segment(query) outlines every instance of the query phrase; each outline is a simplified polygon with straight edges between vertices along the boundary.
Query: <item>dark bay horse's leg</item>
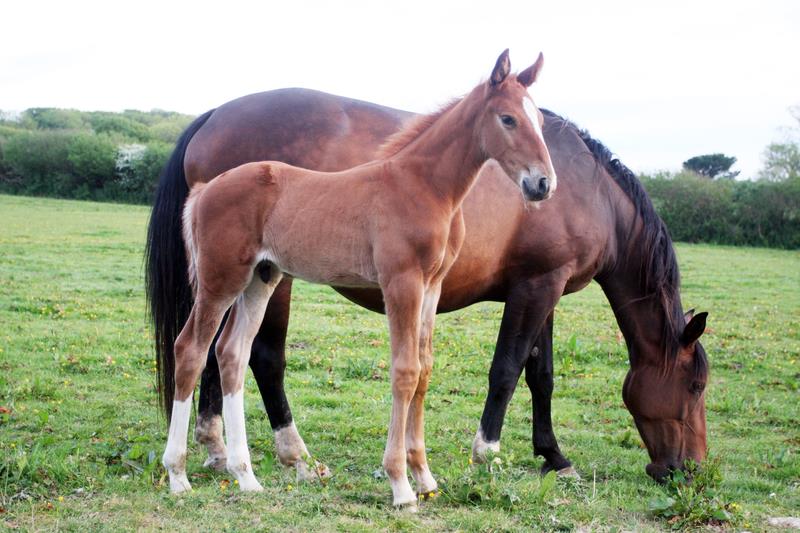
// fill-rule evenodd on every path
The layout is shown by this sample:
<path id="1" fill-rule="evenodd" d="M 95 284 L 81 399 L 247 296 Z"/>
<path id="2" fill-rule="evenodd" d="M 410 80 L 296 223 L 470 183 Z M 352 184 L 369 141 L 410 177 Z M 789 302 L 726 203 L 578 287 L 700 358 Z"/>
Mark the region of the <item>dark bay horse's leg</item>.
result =
<path id="1" fill-rule="evenodd" d="M 551 418 L 551 400 L 553 389 L 553 345 L 552 341 L 553 321 L 553 312 L 547 318 L 546 323 L 534 343 L 530 358 L 526 361 L 526 382 L 531 392 L 533 413 L 533 430 L 532 435 L 534 454 L 542 456 L 545 460 L 542 469 L 543 474 L 553 469 L 564 475 L 577 475 L 570 462 L 563 455 L 560 450 L 553 430 Z"/>
<path id="2" fill-rule="evenodd" d="M 541 347 L 535 347 L 547 319 L 563 291 L 564 283 L 558 279 L 539 279 L 535 283 L 527 282 L 520 283 L 510 291 L 506 303 L 493 359 L 489 375 L 489 389 L 480 425 L 473 444 L 473 460 L 482 461 L 488 451 L 499 451 L 499 440 L 507 407 L 523 369 L 527 365 L 533 350 L 541 351 Z M 547 393 L 548 409 L 550 393 Z M 552 392 L 552 370 L 550 390 Z M 549 409 L 546 418 L 549 420 Z"/>
<path id="3" fill-rule="evenodd" d="M 249 363 L 260 391 L 275 437 L 279 460 L 287 466 L 295 466 L 302 477 L 325 474 L 324 465 L 317 465 L 317 474 L 310 473 L 304 460 L 309 454 L 294 424 L 284 387 L 285 355 L 285 346 L 290 310 L 292 279 L 287 277 L 282 280 L 272 295 L 261 326 L 254 340 Z M 206 466 L 225 469 L 225 451 L 221 421 L 222 398 L 219 371 L 214 349 L 209 350 L 207 366 L 202 374 L 195 436 L 197 441 L 207 447 L 209 454 Z"/>
<path id="4" fill-rule="evenodd" d="M 249 364 L 252 370 L 264 403 L 273 431 L 277 431 L 292 424 L 293 419 L 284 388 L 284 376 L 286 364 L 285 347 L 290 311 L 292 284 L 292 279 L 287 277 L 278 285 L 271 299 L 258 333 L 253 343 Z"/>

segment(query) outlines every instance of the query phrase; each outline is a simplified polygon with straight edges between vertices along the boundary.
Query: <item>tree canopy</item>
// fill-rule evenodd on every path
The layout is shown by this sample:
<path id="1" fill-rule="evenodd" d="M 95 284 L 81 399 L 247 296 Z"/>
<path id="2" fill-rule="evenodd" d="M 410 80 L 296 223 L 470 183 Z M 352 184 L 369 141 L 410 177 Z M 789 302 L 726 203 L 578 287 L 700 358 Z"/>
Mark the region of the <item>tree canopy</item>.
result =
<path id="1" fill-rule="evenodd" d="M 731 179 L 738 175 L 739 171 L 731 172 L 730 167 L 736 162 L 737 158 L 732 156 L 727 156 L 721 153 L 710 154 L 695 156 L 683 162 L 683 166 L 684 170 L 693 172 L 699 175 L 712 179 L 719 177 Z"/>

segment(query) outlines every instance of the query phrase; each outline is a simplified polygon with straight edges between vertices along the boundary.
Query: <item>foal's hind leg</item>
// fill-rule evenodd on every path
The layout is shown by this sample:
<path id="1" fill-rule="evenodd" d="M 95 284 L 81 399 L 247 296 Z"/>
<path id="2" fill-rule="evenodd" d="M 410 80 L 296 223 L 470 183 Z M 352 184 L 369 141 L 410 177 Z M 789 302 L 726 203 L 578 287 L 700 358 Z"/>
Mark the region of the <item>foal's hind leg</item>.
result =
<path id="1" fill-rule="evenodd" d="M 175 392 L 167 444 L 162 461 L 169 474 L 171 492 L 178 493 L 191 489 L 185 470 L 188 427 L 192 403 L 192 394 L 198 377 L 204 366 L 206 354 L 225 312 L 230 302 L 223 302 L 207 299 L 201 295 L 197 300 L 188 319 L 175 344 Z"/>
<path id="2" fill-rule="evenodd" d="M 428 387 L 433 365 L 432 338 L 438 302 L 441 290 L 441 283 L 425 292 L 421 314 L 419 348 L 420 374 L 416 389 L 409 408 L 407 425 L 406 442 L 407 460 L 416 483 L 417 493 L 426 496 L 436 491 L 438 486 L 430 471 L 427 460 L 424 433 L 424 400 Z"/>
<path id="3" fill-rule="evenodd" d="M 202 466 L 219 471 L 225 471 L 227 454 L 223 438 L 222 407 L 222 395 L 218 362 L 216 356 L 216 345 L 221 330 L 218 330 L 217 334 L 208 353 L 206 364 L 200 378 L 199 397 L 198 402 L 194 436 L 197 443 L 204 446 L 209 455 Z M 227 314 L 221 326 L 224 327 L 227 318 Z"/>
<path id="4" fill-rule="evenodd" d="M 217 357 L 219 364 L 223 397 L 223 414 L 228 455 L 227 460 L 227 469 L 237 480 L 242 491 L 258 491 L 263 490 L 253 473 L 245 428 L 243 393 L 244 378 L 254 337 L 258 331 L 270 297 L 282 275 L 273 265 L 263 266 L 244 291 L 236 300 L 231 308 L 228 320 L 217 344 Z"/>

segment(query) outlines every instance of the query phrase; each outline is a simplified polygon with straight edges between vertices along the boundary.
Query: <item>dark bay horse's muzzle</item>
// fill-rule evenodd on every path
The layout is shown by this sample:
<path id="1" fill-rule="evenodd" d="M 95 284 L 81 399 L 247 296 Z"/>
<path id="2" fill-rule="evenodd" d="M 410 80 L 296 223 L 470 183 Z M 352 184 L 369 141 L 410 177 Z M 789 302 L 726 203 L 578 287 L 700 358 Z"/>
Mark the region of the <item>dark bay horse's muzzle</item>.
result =
<path id="1" fill-rule="evenodd" d="M 551 186 L 550 181 L 548 177 L 540 174 L 536 176 L 527 176 L 522 179 L 521 186 L 524 196 L 527 201 L 540 201 L 546 199 L 549 194 Z"/>
<path id="2" fill-rule="evenodd" d="M 647 474 L 658 483 L 662 484 L 667 482 L 674 471 L 682 469 L 684 468 L 677 464 L 671 463 L 664 465 L 665 464 L 652 463 L 648 464 L 645 469 Z"/>

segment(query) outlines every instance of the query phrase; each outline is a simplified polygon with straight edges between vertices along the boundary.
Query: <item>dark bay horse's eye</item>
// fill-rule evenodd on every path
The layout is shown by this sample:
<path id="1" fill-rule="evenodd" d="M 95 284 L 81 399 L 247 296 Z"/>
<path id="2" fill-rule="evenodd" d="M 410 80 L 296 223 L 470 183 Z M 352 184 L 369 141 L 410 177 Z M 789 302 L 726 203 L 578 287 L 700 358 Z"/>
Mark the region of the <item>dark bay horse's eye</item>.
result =
<path id="1" fill-rule="evenodd" d="M 512 128 L 516 127 L 517 123 L 515 118 L 509 115 L 501 115 L 501 123 L 508 128 Z"/>
<path id="2" fill-rule="evenodd" d="M 705 387 L 705 383 L 698 381 L 694 381 L 691 386 L 690 389 L 692 393 L 698 394 L 702 393 Z"/>

